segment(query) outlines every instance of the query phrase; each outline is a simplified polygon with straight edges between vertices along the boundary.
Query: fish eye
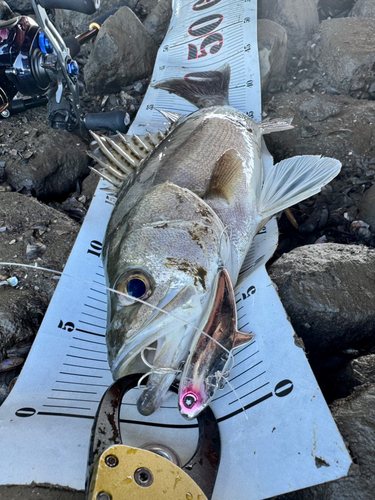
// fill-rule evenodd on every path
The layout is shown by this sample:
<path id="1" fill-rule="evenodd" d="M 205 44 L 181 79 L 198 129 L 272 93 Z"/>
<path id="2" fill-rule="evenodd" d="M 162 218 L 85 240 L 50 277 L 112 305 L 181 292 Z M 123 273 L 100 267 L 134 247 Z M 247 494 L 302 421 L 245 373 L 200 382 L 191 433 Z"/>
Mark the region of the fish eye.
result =
<path id="1" fill-rule="evenodd" d="M 116 290 L 120 292 L 125 293 L 130 296 L 138 299 L 145 300 L 151 295 L 153 290 L 152 288 L 151 279 L 143 271 L 137 270 L 138 271 L 133 270 L 127 273 L 120 278 L 115 287 Z M 121 295 L 117 295 L 118 300 L 121 305 L 129 305 L 134 304 L 134 301 L 127 297 Z"/>

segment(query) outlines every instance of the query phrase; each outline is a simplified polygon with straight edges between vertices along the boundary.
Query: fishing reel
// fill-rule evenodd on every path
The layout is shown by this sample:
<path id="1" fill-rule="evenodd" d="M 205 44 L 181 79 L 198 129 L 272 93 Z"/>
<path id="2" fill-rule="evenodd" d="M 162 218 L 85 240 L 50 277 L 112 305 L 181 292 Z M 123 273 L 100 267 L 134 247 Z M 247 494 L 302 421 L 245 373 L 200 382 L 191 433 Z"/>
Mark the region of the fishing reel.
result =
<path id="1" fill-rule="evenodd" d="M 109 113 L 89 114 L 83 117 L 79 100 L 78 65 L 74 58 L 79 52 L 82 45 L 96 36 L 102 22 L 120 7 L 114 8 L 91 25 L 89 30 L 81 35 L 62 38 L 49 18 L 45 9 L 60 8 L 93 15 L 100 5 L 100 0 L 31 0 L 37 22 L 27 16 L 19 16 L 12 19 L 0 22 L 0 112 L 2 118 L 7 118 L 13 114 L 21 112 L 27 109 L 47 104 L 47 112 L 51 127 L 71 131 L 79 127 L 93 129 L 104 128 L 125 131 L 125 112 L 117 111 Z M 18 99 L 13 99 L 18 93 L 30 97 Z"/>

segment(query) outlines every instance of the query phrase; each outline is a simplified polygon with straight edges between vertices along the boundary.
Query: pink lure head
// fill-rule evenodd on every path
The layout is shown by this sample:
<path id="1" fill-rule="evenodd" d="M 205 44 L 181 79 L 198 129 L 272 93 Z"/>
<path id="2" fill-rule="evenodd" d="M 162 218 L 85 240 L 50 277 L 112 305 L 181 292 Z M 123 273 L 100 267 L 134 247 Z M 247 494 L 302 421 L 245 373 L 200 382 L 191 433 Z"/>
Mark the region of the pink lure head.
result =
<path id="1" fill-rule="evenodd" d="M 206 398 L 202 395 L 200 390 L 194 387 L 190 386 L 180 392 L 179 397 L 179 402 L 180 412 L 185 418 L 192 419 L 201 412 L 205 405 Z"/>

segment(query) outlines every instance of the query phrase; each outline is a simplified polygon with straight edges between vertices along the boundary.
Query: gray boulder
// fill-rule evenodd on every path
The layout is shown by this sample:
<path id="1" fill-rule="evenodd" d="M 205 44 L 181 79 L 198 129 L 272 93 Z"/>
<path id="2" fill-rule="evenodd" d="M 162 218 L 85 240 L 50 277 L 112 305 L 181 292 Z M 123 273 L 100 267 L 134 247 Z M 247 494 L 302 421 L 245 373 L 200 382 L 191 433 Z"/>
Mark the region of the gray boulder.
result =
<path id="1" fill-rule="evenodd" d="M 262 94 L 269 90 L 272 92 L 279 90 L 284 81 L 286 69 L 287 51 L 287 32 L 282 26 L 268 19 L 259 19 L 258 24 L 258 46 L 261 80 Z"/>
<path id="2" fill-rule="evenodd" d="M 341 18 L 323 21 L 321 25 L 321 35 L 319 43 L 320 53 L 320 69 L 325 73 L 328 84 L 343 92 L 348 93 L 354 97 L 360 97 L 365 98 L 375 94 L 374 80 L 375 48 L 375 25 L 371 19 L 353 18 Z"/>
<path id="3" fill-rule="evenodd" d="M 341 17 L 347 15 L 352 7 L 356 0 L 318 0 L 318 5 L 320 16 L 321 18 L 325 19 L 328 17 Z"/>
<path id="4" fill-rule="evenodd" d="M 137 0 L 128 0 L 124 1 L 120 0 L 101 0 L 99 9 L 92 15 L 88 15 L 68 10 L 59 9 L 55 9 L 55 25 L 60 33 L 64 36 L 71 35 L 77 35 L 83 33 L 89 29 L 89 25 L 99 16 L 110 11 L 119 4 L 127 4 L 133 9 L 137 3 Z"/>
<path id="5" fill-rule="evenodd" d="M 289 53 L 293 55 L 300 55 L 305 48 L 306 44 L 319 29 L 319 20 L 316 0 L 300 0 L 297 2 L 294 0 L 262 0 L 259 5 L 259 18 L 269 19 L 281 25 L 286 29 L 288 37 L 288 45 Z"/>
<path id="6" fill-rule="evenodd" d="M 352 17 L 375 18 L 375 2 L 372 0 L 357 0 L 357 1 L 354 5 L 349 15 Z"/>
<path id="7" fill-rule="evenodd" d="M 265 137 L 268 148 L 277 160 L 297 155 L 312 154 L 318 154 L 335 158 L 342 162 L 342 174 L 331 183 L 338 201 L 336 206 L 331 206 L 331 210 L 339 208 L 348 209 L 358 201 L 353 198 L 353 193 L 359 190 L 358 196 L 362 196 L 363 190 L 362 185 L 369 187 L 374 179 L 375 167 L 375 161 L 372 137 L 375 133 L 375 101 L 359 100 L 343 95 L 323 95 L 317 92 L 313 94 L 295 94 L 291 92 L 284 92 L 275 95 L 264 105 L 264 109 L 270 118 L 284 119 L 292 117 L 294 129 L 289 131 L 271 134 Z"/>
<path id="8" fill-rule="evenodd" d="M 9 5 L 10 9 L 16 13 L 23 14 L 28 14 L 33 13 L 33 11 L 32 4 L 30 0 L 8 0 L 7 3 Z"/>
<path id="9" fill-rule="evenodd" d="M 359 206 L 359 218 L 365 222 L 370 225 L 370 229 L 374 234 L 375 230 L 375 185 L 373 185 L 365 192 Z"/>
<path id="10" fill-rule="evenodd" d="M 14 14 L 11 10 L 8 5 L 4 0 L 0 0 L 0 20 L 6 20 L 10 19 L 14 17 Z"/>
<path id="11" fill-rule="evenodd" d="M 93 49 L 84 70 L 85 81 L 88 91 L 93 94 L 114 93 L 119 92 L 121 88 L 151 75 L 157 52 L 157 45 L 134 13 L 128 7 L 123 7 L 114 15 L 109 18 L 103 25 L 94 44 Z"/>
<path id="12" fill-rule="evenodd" d="M 86 147 L 82 139 L 74 134 L 61 130 L 51 129 L 43 111 L 39 109 L 35 109 L 25 112 L 20 120 L 20 115 L 16 115 L 7 120 L 7 126 L 2 137 L 4 144 L 2 158 L 6 163 L 5 167 L 6 181 L 16 190 L 25 193 L 30 193 L 42 199 L 65 195 L 75 190 L 77 180 L 88 174 L 88 158 L 85 151 Z"/>
<path id="13" fill-rule="evenodd" d="M 160 0 L 155 7 L 147 17 L 144 22 L 144 26 L 148 32 L 159 46 L 162 42 L 165 36 L 169 26 L 170 20 L 172 13 L 172 0 Z"/>
<path id="14" fill-rule="evenodd" d="M 312 245 L 297 248 L 281 257 L 270 267 L 269 274 L 277 286 L 281 300 L 290 318 L 297 335 L 303 339 L 307 350 L 321 353 L 338 351 L 372 342 L 375 332 L 375 268 L 374 264 L 375 250 L 364 246 L 328 244 Z"/>

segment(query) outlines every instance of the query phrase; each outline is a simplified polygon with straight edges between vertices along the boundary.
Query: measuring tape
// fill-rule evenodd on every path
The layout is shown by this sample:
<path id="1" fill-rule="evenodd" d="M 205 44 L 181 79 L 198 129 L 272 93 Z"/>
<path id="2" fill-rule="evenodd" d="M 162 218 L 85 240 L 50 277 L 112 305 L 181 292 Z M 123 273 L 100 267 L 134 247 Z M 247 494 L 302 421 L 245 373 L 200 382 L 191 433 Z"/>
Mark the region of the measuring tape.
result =
<path id="1" fill-rule="evenodd" d="M 348 454 L 302 350 L 294 341 L 294 332 L 264 266 L 277 246 L 277 224 L 272 220 L 256 236 L 235 290 L 239 331 L 255 333 L 253 342 L 235 352 L 235 364 L 225 389 L 217 392 L 211 406 L 219 423 L 222 442 L 221 463 L 213 498 L 219 500 L 231 498 L 259 500 L 341 477 L 347 473 L 350 463 Z M 115 199 L 100 188 L 109 186 L 101 182 L 22 372 L 10 395 L 0 409 L 0 445 L 8 458 L 0 462 L 0 484 L 50 483 L 77 489 L 84 489 L 88 445 L 94 416 L 101 397 L 112 381 L 106 355 L 105 339 L 107 302 L 101 258 L 102 242 Z M 189 74 L 216 69 L 226 62 L 231 65 L 230 104 L 260 121 L 261 111 L 256 28 L 257 16 L 256 0 L 173 0 L 173 14 L 168 33 L 158 53 L 152 83 Z M 123 401 L 126 416 L 121 423 L 122 440 L 129 446 L 139 447 L 147 443 L 160 443 L 173 449 L 184 464 L 192 455 L 198 439 L 198 426 L 180 417 L 176 396 L 172 394 L 156 413 L 146 418 L 137 413 L 136 404 L 140 392 L 135 389 L 128 393 Z M 130 132 L 138 134 L 165 128 L 167 124 L 155 108 L 186 114 L 194 110 L 193 106 L 175 95 L 150 87 Z M 264 148 L 263 160 L 269 163 L 273 160 Z"/>

